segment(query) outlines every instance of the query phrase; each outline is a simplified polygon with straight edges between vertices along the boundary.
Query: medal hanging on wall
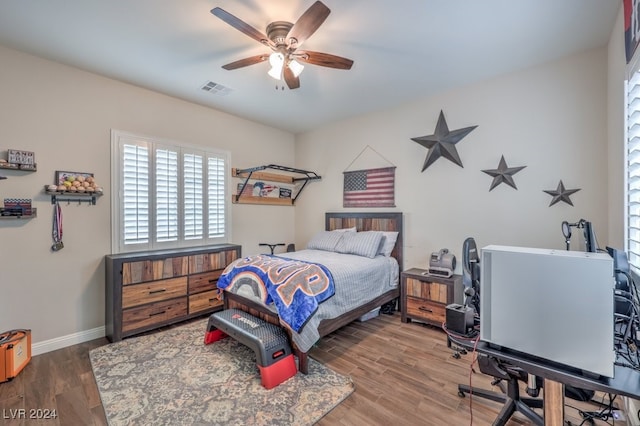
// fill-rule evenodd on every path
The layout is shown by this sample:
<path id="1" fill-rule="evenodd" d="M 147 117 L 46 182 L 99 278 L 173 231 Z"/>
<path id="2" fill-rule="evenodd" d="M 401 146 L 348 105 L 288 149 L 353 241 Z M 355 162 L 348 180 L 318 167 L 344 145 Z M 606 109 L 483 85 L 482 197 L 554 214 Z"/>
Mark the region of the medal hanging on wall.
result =
<path id="1" fill-rule="evenodd" d="M 53 212 L 53 221 L 52 236 L 54 244 L 51 247 L 52 251 L 58 251 L 65 247 L 62 241 L 63 230 L 62 227 L 62 211 L 60 206 L 58 202 L 56 201 Z"/>

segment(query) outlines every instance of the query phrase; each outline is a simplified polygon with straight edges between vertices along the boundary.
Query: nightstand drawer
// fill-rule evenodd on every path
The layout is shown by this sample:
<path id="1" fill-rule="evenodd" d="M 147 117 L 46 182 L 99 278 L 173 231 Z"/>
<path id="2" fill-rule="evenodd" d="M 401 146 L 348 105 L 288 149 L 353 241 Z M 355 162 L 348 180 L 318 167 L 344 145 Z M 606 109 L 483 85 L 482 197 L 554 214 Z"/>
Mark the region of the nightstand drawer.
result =
<path id="1" fill-rule="evenodd" d="M 187 298 L 185 297 L 155 303 L 135 308 L 128 309 L 123 311 L 123 317 L 122 328 L 123 332 L 127 332 L 145 327 L 149 327 L 161 323 L 170 321 L 176 318 L 182 317 L 187 315 Z"/>
<path id="2" fill-rule="evenodd" d="M 401 273 L 401 296 L 400 301 L 402 322 L 409 322 L 414 319 L 440 328 L 446 317 L 446 307 L 449 303 L 462 303 L 462 276 L 454 274 L 450 277 L 444 277 L 429 275 L 426 270 L 418 268 L 412 268 Z"/>
<path id="3" fill-rule="evenodd" d="M 445 314 L 446 308 L 443 304 L 423 299 L 411 297 L 407 297 L 406 306 L 407 314 L 413 318 L 422 318 L 426 320 L 440 324 L 445 321 Z"/>
<path id="4" fill-rule="evenodd" d="M 145 304 L 173 298 L 187 294 L 187 277 L 180 277 L 171 279 L 156 281 L 148 283 L 127 286 L 122 289 L 122 304 L 123 308 L 128 308 Z"/>
<path id="5" fill-rule="evenodd" d="M 189 296 L 189 313 L 191 314 L 202 311 L 218 307 L 222 307 L 224 301 L 217 299 L 217 290 L 208 291 Z"/>
<path id="6" fill-rule="evenodd" d="M 446 284 L 425 281 L 411 278 L 406 278 L 406 295 L 418 298 L 427 299 L 445 304 L 447 303 L 448 290 L 449 286 Z"/>

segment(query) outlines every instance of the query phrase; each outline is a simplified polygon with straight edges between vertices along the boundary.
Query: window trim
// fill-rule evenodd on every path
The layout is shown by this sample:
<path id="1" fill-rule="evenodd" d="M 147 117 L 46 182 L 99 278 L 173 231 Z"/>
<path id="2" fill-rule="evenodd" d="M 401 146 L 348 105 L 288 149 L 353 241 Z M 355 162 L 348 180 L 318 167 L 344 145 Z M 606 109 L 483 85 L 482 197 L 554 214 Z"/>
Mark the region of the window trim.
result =
<path id="1" fill-rule="evenodd" d="M 197 145 L 123 131 L 111 128 L 111 254 L 128 253 L 153 250 L 176 248 L 198 247 L 216 244 L 228 243 L 231 239 L 231 213 L 230 190 L 231 180 L 230 173 L 231 155 L 229 151 L 216 148 Z M 126 246 L 122 238 L 123 213 L 122 206 L 122 189 L 121 185 L 122 167 L 120 159 L 121 152 L 120 148 L 122 140 L 131 139 L 148 145 L 150 149 L 149 156 L 154 163 L 155 157 L 155 148 L 180 148 L 179 170 L 182 174 L 182 156 L 184 152 L 204 154 L 203 168 L 204 170 L 203 207 L 208 210 L 208 185 L 209 181 L 207 171 L 209 154 L 224 159 L 224 236 L 208 238 L 209 219 L 206 215 L 203 219 L 203 238 L 196 240 L 190 239 L 186 241 L 180 229 L 178 241 L 160 242 L 154 241 L 154 235 L 150 235 L 150 241 L 146 244 Z M 155 204 L 154 183 L 150 187 L 151 212 L 149 216 L 150 228 L 150 234 L 154 234 L 156 218 L 153 208 Z M 184 219 L 184 208 L 180 202 L 179 213 L 179 221 Z M 155 169 L 149 178 L 153 181 L 155 177 Z M 180 197 L 183 191 L 181 186 L 178 190 Z"/>

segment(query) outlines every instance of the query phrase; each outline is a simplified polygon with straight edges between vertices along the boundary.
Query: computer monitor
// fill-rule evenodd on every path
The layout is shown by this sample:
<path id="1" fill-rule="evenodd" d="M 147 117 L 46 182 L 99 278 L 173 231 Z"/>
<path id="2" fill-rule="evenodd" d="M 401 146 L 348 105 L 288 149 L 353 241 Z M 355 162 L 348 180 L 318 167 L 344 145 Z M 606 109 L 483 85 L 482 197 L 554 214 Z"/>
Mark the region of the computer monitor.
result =
<path id="1" fill-rule="evenodd" d="M 598 252 L 599 247 L 598 247 L 596 235 L 591 222 L 589 221 L 584 221 L 584 225 L 585 251 L 588 252 L 594 253 Z"/>

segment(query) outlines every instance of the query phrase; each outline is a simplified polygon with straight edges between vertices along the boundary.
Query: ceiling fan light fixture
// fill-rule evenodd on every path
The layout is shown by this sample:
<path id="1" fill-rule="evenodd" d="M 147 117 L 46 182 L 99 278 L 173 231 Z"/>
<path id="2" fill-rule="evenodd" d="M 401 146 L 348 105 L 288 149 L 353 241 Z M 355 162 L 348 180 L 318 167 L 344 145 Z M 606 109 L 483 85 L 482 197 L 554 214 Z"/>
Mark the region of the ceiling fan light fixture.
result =
<path id="1" fill-rule="evenodd" d="M 289 89 L 296 89 L 300 87 L 299 76 L 305 67 L 301 63 L 337 69 L 349 70 L 353 64 L 352 60 L 323 52 L 297 51 L 308 38 L 315 33 L 327 18 L 331 11 L 321 0 L 315 0 L 313 4 L 293 23 L 286 21 L 273 21 L 266 26 L 266 34 L 226 11 L 218 7 L 211 10 L 212 14 L 242 33 L 264 45 L 272 49 L 273 53 L 256 55 L 222 65 L 223 69 L 232 70 L 264 62 L 268 59 L 270 63 L 269 76 L 279 81 L 284 80 Z"/>
<path id="2" fill-rule="evenodd" d="M 295 60 L 293 59 L 289 62 L 288 66 L 291 70 L 293 73 L 295 77 L 299 77 L 304 68 L 304 66 Z"/>
<path id="3" fill-rule="evenodd" d="M 272 68 L 267 72 L 271 77 L 277 80 L 281 80 L 282 76 L 282 72 L 284 64 L 284 55 L 279 52 L 273 52 L 269 57 L 269 62 Z"/>
<path id="4" fill-rule="evenodd" d="M 282 68 L 278 69 L 276 67 L 272 67 L 268 72 L 268 75 L 277 80 L 281 80 Z"/>

